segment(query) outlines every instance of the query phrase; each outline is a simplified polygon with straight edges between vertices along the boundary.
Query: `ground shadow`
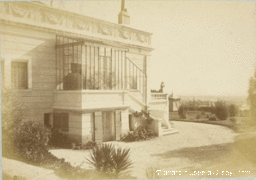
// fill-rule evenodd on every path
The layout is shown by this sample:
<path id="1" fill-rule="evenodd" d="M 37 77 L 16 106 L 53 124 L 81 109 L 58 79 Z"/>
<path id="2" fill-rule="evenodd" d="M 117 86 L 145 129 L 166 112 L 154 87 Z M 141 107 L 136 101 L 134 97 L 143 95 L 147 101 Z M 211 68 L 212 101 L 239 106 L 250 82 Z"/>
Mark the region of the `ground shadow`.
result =
<path id="1" fill-rule="evenodd" d="M 226 158 L 232 152 L 232 148 L 235 146 L 231 143 L 228 143 L 224 144 L 214 145 L 208 146 L 194 147 L 184 148 L 176 150 L 170 151 L 164 153 L 158 154 L 154 154 L 151 156 L 162 158 L 167 160 L 173 158 L 187 158 L 193 163 L 199 163 L 205 161 L 211 161 L 211 162 L 215 161 L 219 161 L 222 159 Z"/>

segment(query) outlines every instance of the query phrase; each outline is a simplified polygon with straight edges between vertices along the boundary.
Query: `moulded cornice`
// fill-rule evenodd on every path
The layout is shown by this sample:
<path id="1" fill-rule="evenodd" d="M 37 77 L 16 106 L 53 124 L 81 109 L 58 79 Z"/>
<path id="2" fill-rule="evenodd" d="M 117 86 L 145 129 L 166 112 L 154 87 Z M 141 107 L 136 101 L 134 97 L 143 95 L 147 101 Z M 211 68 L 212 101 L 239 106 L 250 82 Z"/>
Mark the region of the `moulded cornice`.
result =
<path id="1" fill-rule="evenodd" d="M 41 4 L 33 2 L 2 2 L 0 5 L 0 19 L 5 23 L 12 24 L 16 23 L 19 24 L 23 24 L 31 28 L 35 28 L 47 31 L 53 31 L 68 34 L 75 34 L 80 37 L 85 38 L 91 37 L 93 39 L 100 39 L 105 41 L 121 43 L 127 45 L 135 47 L 139 47 L 150 51 L 154 49 L 151 48 L 151 33 L 135 29 L 125 26 L 105 21 L 74 13 L 54 8 Z"/>

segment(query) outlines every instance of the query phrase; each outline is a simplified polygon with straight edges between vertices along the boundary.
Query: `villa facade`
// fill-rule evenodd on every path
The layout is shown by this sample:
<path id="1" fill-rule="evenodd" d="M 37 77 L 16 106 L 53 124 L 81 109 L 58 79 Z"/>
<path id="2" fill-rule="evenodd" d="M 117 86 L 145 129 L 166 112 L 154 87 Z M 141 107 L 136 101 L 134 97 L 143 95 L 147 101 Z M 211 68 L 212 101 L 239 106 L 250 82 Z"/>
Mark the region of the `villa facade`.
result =
<path id="1" fill-rule="evenodd" d="M 83 143 L 90 141 L 102 142 L 115 140 L 119 140 L 122 133 L 130 131 L 131 115 L 134 111 L 139 111 L 147 106 L 155 116 L 163 119 L 164 124 L 168 124 L 168 95 L 163 93 L 150 93 L 149 86 L 149 76 L 148 69 L 152 50 L 151 43 L 151 33 L 129 27 L 130 20 L 126 9 L 122 8 L 119 17 L 119 24 L 109 22 L 54 8 L 38 2 L 0 2 L 1 38 L 2 86 L 11 89 L 18 97 L 28 111 L 26 119 L 43 123 L 47 126 L 58 128 L 69 134 L 70 138 Z"/>

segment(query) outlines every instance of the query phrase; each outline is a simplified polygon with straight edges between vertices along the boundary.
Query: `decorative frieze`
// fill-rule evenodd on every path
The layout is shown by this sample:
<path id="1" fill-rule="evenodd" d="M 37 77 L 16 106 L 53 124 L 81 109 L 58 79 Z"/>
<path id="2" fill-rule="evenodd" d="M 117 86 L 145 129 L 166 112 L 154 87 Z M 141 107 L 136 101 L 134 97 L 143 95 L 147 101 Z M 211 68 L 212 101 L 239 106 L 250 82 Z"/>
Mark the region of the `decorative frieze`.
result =
<path id="1" fill-rule="evenodd" d="M 140 42 L 144 43 L 148 43 L 148 36 L 147 36 L 143 34 L 137 34 L 137 40 Z"/>
<path id="2" fill-rule="evenodd" d="M 98 29 L 97 32 L 101 34 L 106 35 L 113 36 L 114 28 L 113 28 L 109 26 L 98 24 L 97 29 Z"/>
<path id="3" fill-rule="evenodd" d="M 73 28 L 80 30 L 82 30 L 89 31 L 91 28 L 91 23 L 87 21 L 74 18 L 73 21 Z"/>
<path id="4" fill-rule="evenodd" d="M 141 31 L 127 27 L 97 19 L 91 18 L 77 14 L 53 8 L 48 6 L 33 2 L 2 2 L 0 5 L 0 19 L 4 20 L 7 18 L 9 22 L 12 18 L 15 21 L 26 22 L 32 25 L 37 26 L 43 27 L 54 28 L 55 25 L 58 29 L 62 27 L 63 31 L 70 32 L 75 29 L 78 34 L 80 30 L 81 35 L 88 35 L 98 37 L 98 35 L 103 35 L 107 39 L 123 42 L 127 41 L 130 43 L 146 47 L 150 47 L 151 34 L 146 32 Z M 44 26 L 46 25 L 52 25 L 50 26 Z"/>
<path id="5" fill-rule="evenodd" d="M 44 22 L 55 25 L 60 24 L 58 25 L 63 25 L 64 18 L 65 17 L 59 14 L 45 11 L 41 11 L 41 14 L 42 22 Z"/>
<path id="6" fill-rule="evenodd" d="M 4 10 L 3 8 L 4 12 L 3 13 L 7 15 L 10 15 L 16 17 L 24 18 L 28 18 L 30 19 L 34 17 L 34 9 L 30 8 L 18 3 L 4 3 Z"/>
<path id="7" fill-rule="evenodd" d="M 119 37 L 124 38 L 122 39 L 127 39 L 131 40 L 131 32 L 128 32 L 130 31 L 120 29 L 119 32 Z"/>

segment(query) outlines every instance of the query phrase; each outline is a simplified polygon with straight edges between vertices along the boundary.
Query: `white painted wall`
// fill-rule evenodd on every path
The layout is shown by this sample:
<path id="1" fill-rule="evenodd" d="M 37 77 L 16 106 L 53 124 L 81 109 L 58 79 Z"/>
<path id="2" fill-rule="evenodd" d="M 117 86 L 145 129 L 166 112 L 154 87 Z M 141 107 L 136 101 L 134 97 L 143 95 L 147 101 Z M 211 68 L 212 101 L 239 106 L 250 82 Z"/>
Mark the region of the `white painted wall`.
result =
<path id="1" fill-rule="evenodd" d="M 123 110 L 121 115 L 122 121 L 122 132 L 121 130 L 122 134 L 123 134 L 128 132 L 129 130 L 129 115 L 128 108 L 127 110 Z"/>
<path id="2" fill-rule="evenodd" d="M 70 112 L 69 115 L 69 138 L 72 140 L 74 140 L 78 142 L 81 142 L 82 138 L 82 114 L 80 113 Z"/>
<path id="3" fill-rule="evenodd" d="M 1 24 L 1 58 L 5 60 L 5 83 L 6 87 L 11 87 L 11 61 L 28 61 L 29 89 L 23 90 L 17 90 L 13 91 L 18 97 L 27 111 L 27 120 L 38 121 L 42 123 L 44 118 L 44 113 L 52 113 L 54 109 L 52 109 L 54 100 L 53 91 L 55 88 L 56 75 L 55 56 L 55 35 L 50 33 L 32 30 L 31 28 L 27 27 L 21 27 L 3 24 Z"/>
<path id="4" fill-rule="evenodd" d="M 81 126 L 82 130 L 82 143 L 87 143 L 88 141 L 92 141 L 93 133 L 94 133 L 93 130 L 93 118 L 92 113 L 85 113 L 87 114 L 82 114 L 82 128 Z"/>

